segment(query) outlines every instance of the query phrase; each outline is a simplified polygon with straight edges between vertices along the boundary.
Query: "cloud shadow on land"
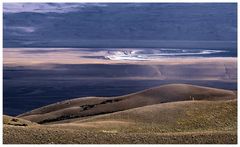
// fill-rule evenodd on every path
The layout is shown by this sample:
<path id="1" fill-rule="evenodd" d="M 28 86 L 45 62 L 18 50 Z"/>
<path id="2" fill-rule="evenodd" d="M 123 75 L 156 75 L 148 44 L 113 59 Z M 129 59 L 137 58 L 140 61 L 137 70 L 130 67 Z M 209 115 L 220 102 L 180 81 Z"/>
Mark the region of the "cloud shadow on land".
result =
<path id="1" fill-rule="evenodd" d="M 39 68 L 39 65 L 30 67 L 26 66 L 14 67 L 4 67 L 4 79 L 10 79 L 33 78 L 54 78 L 93 78 L 98 79 L 102 78 L 121 79 L 148 79 L 171 80 L 215 80 L 237 80 L 236 68 L 237 69 L 236 65 L 215 63 L 195 63 L 191 64 L 161 65 L 151 65 L 129 64 L 58 64 L 40 65 L 40 67 L 49 66 L 49 69 L 44 69 Z"/>
<path id="2" fill-rule="evenodd" d="M 184 83 L 228 89 L 236 90 L 237 86 L 236 82 L 236 68 L 232 67 L 225 67 L 221 64 L 213 63 L 212 64 L 202 65 L 165 65 L 167 66 L 159 65 L 154 66 L 150 65 L 137 65 L 113 64 L 109 65 L 101 64 L 75 64 L 71 65 L 67 64 L 59 64 L 51 65 L 51 69 L 40 70 L 38 66 L 34 67 L 21 66 L 17 67 L 4 67 L 3 76 L 4 76 L 3 80 L 4 84 L 3 91 L 4 96 L 3 100 L 4 104 L 4 114 L 15 115 L 28 111 L 41 106 L 67 99 L 88 96 L 117 96 L 126 94 L 165 84 L 174 83 Z"/>

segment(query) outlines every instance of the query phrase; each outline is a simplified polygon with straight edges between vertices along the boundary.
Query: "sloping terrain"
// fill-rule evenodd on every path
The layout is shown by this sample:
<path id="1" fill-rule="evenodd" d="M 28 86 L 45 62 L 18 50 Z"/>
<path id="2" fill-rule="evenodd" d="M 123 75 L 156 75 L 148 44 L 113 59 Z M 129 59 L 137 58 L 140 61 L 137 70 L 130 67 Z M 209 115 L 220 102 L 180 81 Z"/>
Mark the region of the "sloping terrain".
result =
<path id="1" fill-rule="evenodd" d="M 79 98 L 65 101 L 53 104 L 30 111 L 20 115 L 17 117 L 21 118 L 42 124 L 52 122 L 76 118 L 86 117 L 120 111 L 140 107 L 150 105 L 163 103 L 180 101 L 199 100 L 208 100 L 212 101 L 236 99 L 236 95 L 233 91 L 212 88 L 182 84 L 171 84 L 149 89 L 135 93 L 123 96 L 103 98 L 104 97 L 95 97 Z"/>
<path id="2" fill-rule="evenodd" d="M 5 125 L 20 126 L 25 126 L 36 125 L 38 124 L 24 119 L 13 117 L 5 115 L 3 115 L 3 124 Z"/>
<path id="3" fill-rule="evenodd" d="M 83 120 L 73 119 L 68 122 L 59 122 L 59 124 L 40 125 L 24 126 L 26 127 L 18 126 L 4 125 L 3 134 L 3 143 L 61 143 L 86 143 L 90 144 L 95 143 L 122 143 L 120 144 L 129 143 L 158 143 L 162 144 L 169 143 L 196 143 L 233 144 L 237 144 L 237 100 L 225 100 L 223 101 L 195 101 L 173 102 L 148 106 L 107 114 L 97 116 L 93 116 Z"/>
<path id="4" fill-rule="evenodd" d="M 237 100 L 230 100 L 228 101 L 195 101 L 173 102 L 169 103 L 152 105 L 108 114 L 97 116 L 95 116 L 80 120 L 68 120 L 68 125 L 73 125 L 77 124 L 84 127 L 93 128 L 99 129 L 111 132 L 121 132 L 156 133 L 184 132 L 213 131 L 235 131 L 237 124 Z"/>

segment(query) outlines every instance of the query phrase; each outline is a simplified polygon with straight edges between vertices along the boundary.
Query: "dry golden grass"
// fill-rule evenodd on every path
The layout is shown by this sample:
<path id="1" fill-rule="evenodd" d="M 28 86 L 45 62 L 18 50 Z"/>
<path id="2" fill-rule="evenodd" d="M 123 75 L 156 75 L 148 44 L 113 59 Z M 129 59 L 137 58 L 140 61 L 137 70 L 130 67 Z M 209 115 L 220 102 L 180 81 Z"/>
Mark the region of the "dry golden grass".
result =
<path id="1" fill-rule="evenodd" d="M 13 117 L 5 115 L 3 115 L 3 124 L 6 125 L 21 126 L 25 126 L 36 125 L 38 124 L 24 119 Z"/>
<path id="2" fill-rule="evenodd" d="M 123 111 L 119 112 L 97 116 L 92 117 L 80 120 L 75 119 L 67 121 L 74 125 L 75 123 L 86 126 L 84 127 L 95 128 L 101 128 L 106 130 L 110 130 L 113 128 L 119 132 L 124 132 L 155 133 L 183 132 L 212 131 L 237 131 L 237 100 L 230 100 L 228 101 L 195 101 L 173 102 L 169 103 L 152 105 Z M 108 125 L 110 121 L 116 122 L 111 125 Z M 124 126 L 122 122 L 126 122 Z M 57 123 L 63 123 L 62 121 Z M 114 127 L 111 126 L 114 125 Z"/>
<path id="3" fill-rule="evenodd" d="M 6 144 L 67 144 L 189 144 L 187 143 L 194 144 L 237 144 L 237 133 L 235 132 L 220 131 L 204 132 L 199 132 L 177 133 L 127 133 L 97 132 L 74 128 L 76 129 L 67 129 L 63 128 L 61 129 L 51 128 L 43 126 L 39 127 L 17 127 L 5 126 L 3 129 L 3 143 Z"/>
<path id="4" fill-rule="evenodd" d="M 168 143 L 220 143 L 224 144 L 233 143 L 237 143 L 237 100 L 230 100 L 228 101 L 195 101 L 175 102 L 148 106 L 102 115 L 90 117 L 82 120 L 72 119 L 68 123 L 58 122 L 60 124 L 38 125 L 34 125 L 23 127 L 19 127 L 8 125 L 4 125 L 4 133 L 3 135 L 4 143 L 89 143 L 159 143 L 163 144 Z"/>
<path id="5" fill-rule="evenodd" d="M 230 100 L 236 98 L 236 94 L 232 91 L 225 90 L 205 87 L 189 85 L 185 84 L 171 84 L 149 89 L 135 93 L 123 96 L 105 98 L 97 97 L 79 98 L 65 101 L 53 104 L 33 110 L 29 112 L 19 115 L 18 117 L 35 122 L 42 123 L 46 123 L 53 122 L 75 118 L 91 116 L 115 112 L 144 106 L 162 103 L 181 101 L 196 100 L 209 100 L 213 101 L 224 100 Z"/>
<path id="6" fill-rule="evenodd" d="M 161 86 L 125 96 L 108 98 L 91 98 L 75 99 L 57 103 L 28 112 L 19 116 L 21 118 L 15 118 L 4 115 L 3 138 L 3 143 L 8 144 L 19 144 L 23 143 L 30 144 L 47 144 L 51 143 L 64 144 L 97 144 L 101 143 L 108 144 L 118 143 L 122 144 L 147 143 L 153 144 L 188 143 L 195 144 L 202 143 L 225 144 L 237 144 L 237 106 L 236 93 L 230 91 L 189 85 L 181 84 L 170 84 L 172 85 Z M 38 122 L 46 119 L 45 124 L 40 125 L 24 119 L 24 118 Z M 63 120 L 55 118 L 59 117 L 66 116 Z M 66 117 L 68 115 L 75 115 L 78 117 Z"/>

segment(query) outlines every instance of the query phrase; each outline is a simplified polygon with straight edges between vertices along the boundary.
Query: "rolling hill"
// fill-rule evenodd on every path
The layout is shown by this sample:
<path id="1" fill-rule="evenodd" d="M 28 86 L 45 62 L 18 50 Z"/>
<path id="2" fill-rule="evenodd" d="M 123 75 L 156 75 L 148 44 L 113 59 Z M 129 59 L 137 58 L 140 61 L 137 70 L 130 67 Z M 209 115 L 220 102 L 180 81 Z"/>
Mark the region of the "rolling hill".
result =
<path id="1" fill-rule="evenodd" d="M 235 92 L 226 90 L 183 84 L 171 84 L 153 88 L 127 95 L 116 97 L 102 98 L 104 97 L 92 97 L 72 99 L 42 107 L 20 115 L 16 117 L 3 116 L 4 123 L 3 128 L 3 144 L 50 144 L 74 144 L 78 143 L 83 144 L 134 144 L 138 143 L 159 144 L 168 144 L 172 143 L 185 144 L 237 144 L 237 101 Z"/>
<path id="2" fill-rule="evenodd" d="M 74 144 L 78 143 L 85 144 L 94 144 L 98 143 L 107 144 L 115 143 L 126 144 L 142 143 L 165 144 L 174 143 L 195 144 L 202 143 L 207 144 L 211 143 L 218 144 L 237 144 L 237 100 L 228 100 L 226 101 L 189 101 L 175 102 L 146 106 L 108 114 L 89 117 L 83 120 L 79 119 L 72 119 L 58 122 L 57 124 L 23 126 L 14 126 L 5 124 L 3 128 L 4 135 L 3 139 L 4 143 L 32 143 L 41 144 L 55 143 Z"/>
<path id="3" fill-rule="evenodd" d="M 144 106 L 163 103 L 180 101 L 199 100 L 209 100 L 213 101 L 220 100 L 228 100 L 235 99 L 236 97 L 235 93 L 231 91 L 219 89 L 196 86 L 184 84 L 171 84 L 167 85 L 156 87 L 135 93 L 123 96 L 115 97 L 110 97 L 106 98 L 102 97 L 92 97 L 80 98 L 69 100 L 64 101 L 39 108 L 22 114 L 17 117 L 22 118 L 42 124 L 43 123 L 55 122 L 57 121 L 75 118 L 84 117 L 115 112 Z"/>

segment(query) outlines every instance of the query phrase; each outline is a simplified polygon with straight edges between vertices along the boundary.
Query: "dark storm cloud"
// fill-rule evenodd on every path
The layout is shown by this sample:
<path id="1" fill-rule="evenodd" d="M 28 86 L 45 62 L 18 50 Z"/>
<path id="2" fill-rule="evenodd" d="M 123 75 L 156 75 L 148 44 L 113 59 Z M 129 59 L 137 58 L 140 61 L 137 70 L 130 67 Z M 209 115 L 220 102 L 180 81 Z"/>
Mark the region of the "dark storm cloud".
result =
<path id="1" fill-rule="evenodd" d="M 13 3 L 4 3 L 3 7 L 4 13 L 3 21 L 4 43 L 4 47 L 57 47 L 61 46 L 74 47 L 121 47 L 125 46 L 136 47 L 161 47 L 162 43 L 158 41 L 161 41 L 236 41 L 237 31 L 237 4 L 210 4 L 193 4 L 189 3 L 167 4 L 108 4 L 102 3 L 98 4 L 76 3 Z"/>

